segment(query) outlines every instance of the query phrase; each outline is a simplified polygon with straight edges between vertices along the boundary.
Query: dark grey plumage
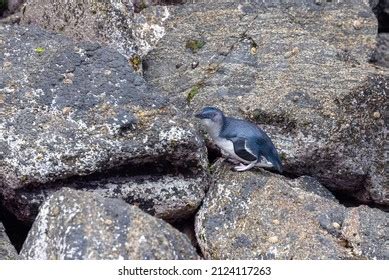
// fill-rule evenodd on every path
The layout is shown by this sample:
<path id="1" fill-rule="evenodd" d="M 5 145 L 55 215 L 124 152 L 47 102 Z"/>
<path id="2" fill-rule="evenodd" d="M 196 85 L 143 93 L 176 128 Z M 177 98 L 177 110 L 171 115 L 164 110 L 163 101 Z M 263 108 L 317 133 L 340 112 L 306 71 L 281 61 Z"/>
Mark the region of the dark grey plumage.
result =
<path id="1" fill-rule="evenodd" d="M 225 116 L 222 111 L 214 107 L 205 107 L 195 116 L 200 119 L 207 129 L 209 134 L 217 146 L 218 146 L 228 155 L 242 164 L 234 168 L 238 171 L 242 171 L 247 170 L 255 166 L 275 168 L 280 174 L 282 171 L 282 164 L 276 149 L 271 140 L 265 132 L 253 123 L 243 120 Z M 243 165 L 242 163 L 246 163 L 247 165 Z"/>

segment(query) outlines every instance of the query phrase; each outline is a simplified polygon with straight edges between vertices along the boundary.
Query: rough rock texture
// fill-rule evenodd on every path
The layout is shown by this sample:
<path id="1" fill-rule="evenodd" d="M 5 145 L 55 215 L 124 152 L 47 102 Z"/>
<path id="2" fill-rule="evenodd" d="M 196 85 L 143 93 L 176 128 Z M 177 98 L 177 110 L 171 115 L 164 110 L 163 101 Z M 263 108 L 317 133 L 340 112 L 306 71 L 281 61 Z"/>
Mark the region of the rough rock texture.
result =
<path id="1" fill-rule="evenodd" d="M 135 70 L 141 73 L 142 67 L 141 57 L 153 48 L 160 38 L 165 34 L 163 24 L 169 16 L 168 9 L 162 6 L 152 7 L 139 13 L 134 13 L 134 2 L 129 0 L 119 1 L 114 0 L 106 1 L 70 1 L 28 0 L 23 11 L 21 22 L 25 24 L 33 24 L 38 25 L 46 29 L 65 34 L 72 38 L 89 41 L 97 42 L 108 45 L 127 57 Z"/>
<path id="2" fill-rule="evenodd" d="M 389 259 L 389 214 L 381 211 L 363 206 L 356 208 L 347 208 L 339 204 L 332 194 L 311 177 L 302 177 L 293 180 L 261 170 L 241 173 L 232 172 L 226 164 L 216 167 L 216 185 L 211 188 L 196 218 L 196 234 L 201 249 L 206 259 L 362 259 Z"/>
<path id="3" fill-rule="evenodd" d="M 147 85 L 144 80 L 133 72 L 126 59 L 117 52 L 93 43 L 84 43 L 76 44 L 62 36 L 49 33 L 36 27 L 25 27 L 0 25 L 0 64 L 4 70 L 0 72 L 0 101 L 4 107 L 0 121 L 0 195 L 4 200 L 4 205 L 21 220 L 32 220 L 26 204 L 35 203 L 22 197 L 17 197 L 16 189 L 24 188 L 32 191 L 38 187 L 55 181 L 104 172 L 108 177 L 113 169 L 120 169 L 123 176 L 129 174 L 154 174 L 171 175 L 184 174 L 185 178 L 206 179 L 205 172 L 207 165 L 204 144 L 189 120 L 183 118 L 164 94 Z M 207 183 L 201 183 L 194 186 L 194 179 L 182 184 L 191 187 L 183 194 L 193 197 L 203 193 Z M 192 204 L 200 203 L 201 197 L 196 197 Z M 155 188 L 161 188 L 157 183 Z M 23 203 L 16 203 L 21 199 Z"/>
<path id="4" fill-rule="evenodd" d="M 311 1 L 277 1 L 254 1 L 250 4 L 227 0 L 193 5 L 187 4 L 168 7 L 170 16 L 165 23 L 166 34 L 144 60 L 144 78 L 176 98 L 175 104 L 180 104 L 190 114 L 206 105 L 218 106 L 230 115 L 247 118 L 261 125 L 271 136 L 280 152 L 286 171 L 298 175 L 313 175 L 330 188 L 355 197 L 363 202 L 373 202 L 389 205 L 389 191 L 384 179 L 384 116 L 388 102 L 389 74 L 387 70 L 375 67 L 367 63 L 376 44 L 377 21 L 366 1 L 341 2 Z"/>
<path id="5" fill-rule="evenodd" d="M 375 64 L 389 68 L 389 33 L 379 33 L 377 36 L 377 47 L 372 56 L 372 60 Z"/>
<path id="6" fill-rule="evenodd" d="M 0 221 L 0 260 L 12 260 L 19 259 L 18 255 L 14 247 L 11 243 L 5 231 L 5 229 L 2 223 Z"/>
<path id="7" fill-rule="evenodd" d="M 117 199 L 109 199 L 86 192 L 77 191 L 69 189 L 64 189 L 54 194 L 44 203 L 21 251 L 21 256 L 26 259 L 199 259 L 189 240 L 181 233 L 168 224 L 143 212 L 136 207 Z"/>
<path id="8" fill-rule="evenodd" d="M 72 38 L 106 43 L 112 46 L 123 54 L 130 56 L 136 52 L 136 48 L 131 29 L 133 22 L 133 6 L 132 2 L 128 0 L 122 1 L 61 1 L 39 0 L 28 0 L 23 11 L 22 23 L 35 24 L 52 31 L 60 32 Z"/>
<path id="9" fill-rule="evenodd" d="M 103 175 L 90 178 L 82 178 L 58 183 L 48 184 L 43 188 L 35 189 L 22 188 L 14 191 L 14 198 L 17 200 L 12 203 L 16 206 L 20 205 L 23 210 L 23 215 L 27 221 L 33 221 L 37 214 L 39 207 L 45 199 L 51 194 L 64 187 L 69 187 L 99 194 L 105 197 L 116 198 L 120 198 L 131 204 L 136 205 L 144 211 L 152 215 L 170 222 L 181 220 L 191 217 L 199 207 L 205 195 L 205 191 L 208 187 L 204 178 L 187 178 L 182 175 L 149 175 L 123 176 L 111 174 L 107 177 Z M 20 208 L 14 211 L 21 212 Z"/>

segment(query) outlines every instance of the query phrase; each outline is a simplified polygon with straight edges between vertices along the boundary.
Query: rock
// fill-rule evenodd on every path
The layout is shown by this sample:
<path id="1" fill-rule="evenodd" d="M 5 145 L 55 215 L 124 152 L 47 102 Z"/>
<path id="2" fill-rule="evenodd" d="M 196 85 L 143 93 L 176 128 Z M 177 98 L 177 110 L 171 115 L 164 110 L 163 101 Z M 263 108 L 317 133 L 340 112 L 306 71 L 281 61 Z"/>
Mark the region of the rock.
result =
<path id="1" fill-rule="evenodd" d="M 8 16 L 11 14 L 15 13 L 20 7 L 23 4 L 24 0 L 0 0 L 0 17 L 3 16 Z"/>
<path id="2" fill-rule="evenodd" d="M 154 211 L 162 216 L 173 216 L 172 211 L 177 210 L 177 217 L 186 216 L 199 205 L 207 185 L 207 165 L 206 150 L 190 119 L 184 117 L 170 102 L 167 95 L 151 87 L 139 76 L 134 73 L 125 58 L 117 52 L 94 43 L 76 43 L 60 35 L 53 34 L 36 27 L 0 25 L 0 65 L 6 65 L 7 71 L 0 71 L 0 101 L 4 107 L 0 121 L 0 199 L 4 199 L 4 206 L 22 221 L 32 221 L 36 214 L 36 210 L 41 201 L 36 199 L 48 185 L 54 188 L 81 181 L 94 181 L 89 175 L 105 177 L 109 183 L 110 177 L 128 187 L 123 194 L 112 195 L 135 201 L 146 200 L 155 204 Z M 130 186 L 123 181 L 130 176 L 145 175 L 147 180 L 162 181 L 148 184 L 147 189 L 151 194 L 135 195 L 134 191 L 147 185 L 140 183 Z M 106 187 L 106 193 L 118 188 L 111 185 Z M 159 199 L 169 202 L 170 206 L 163 206 Z M 177 183 L 162 184 L 177 179 Z M 30 193 L 30 197 L 25 197 L 22 193 Z M 90 189 L 98 187 L 88 184 Z"/>
<path id="3" fill-rule="evenodd" d="M 145 9 L 140 13 L 134 13 L 134 6 L 133 2 L 138 5 L 137 1 L 132 1 L 128 0 L 119 2 L 114 0 L 98 2 L 94 1 L 75 2 L 27 0 L 21 20 L 22 24 L 31 24 L 38 25 L 49 30 L 61 33 L 75 39 L 97 42 L 111 47 L 127 57 L 135 70 L 141 73 L 142 67 L 142 56 L 151 50 L 158 41 L 164 34 L 163 22 L 170 16 L 166 7 L 160 6 L 152 7 Z"/>
<path id="4" fill-rule="evenodd" d="M 67 2 L 59 1 L 54 2 L 50 1 L 32 0 L 27 0 L 23 13 L 22 19 L 22 23 L 38 25 L 48 30 L 56 31 L 75 39 L 93 41 L 112 46 L 121 53 L 129 57 L 136 53 L 136 47 L 131 29 L 134 15 L 132 1 L 104 1 L 100 2 L 90 1 L 77 2 L 71 1 Z"/>
<path id="5" fill-rule="evenodd" d="M 84 178 L 58 183 L 46 184 L 44 188 L 34 189 L 22 188 L 14 191 L 14 196 L 18 200 L 12 204 L 19 205 L 19 210 L 14 210 L 20 213 L 23 208 L 23 215 L 27 221 L 33 221 L 37 214 L 39 207 L 48 196 L 61 188 L 66 187 L 92 192 L 105 197 L 114 198 L 120 198 L 129 203 L 137 206 L 147 213 L 170 222 L 174 222 L 178 220 L 183 220 L 193 216 L 200 205 L 205 195 L 205 191 L 208 187 L 204 178 L 186 178 L 181 175 L 149 175 L 123 176 L 110 174 L 107 179 L 104 175 L 91 178 Z"/>
<path id="6" fill-rule="evenodd" d="M 339 204 L 329 191 L 309 177 L 290 179 L 261 170 L 238 173 L 231 171 L 229 165 L 217 163 L 215 169 L 215 186 L 210 189 L 196 217 L 195 229 L 198 242 L 203 254 L 206 259 L 388 259 L 389 213 L 363 206 L 355 208 L 347 208 Z"/>
<path id="7" fill-rule="evenodd" d="M 199 258 L 187 237 L 168 224 L 143 212 L 136 207 L 129 205 L 118 199 L 108 199 L 94 194 L 68 189 L 63 189 L 54 194 L 44 203 L 21 251 L 21 256 L 25 259 L 127 259 L 195 259 Z"/>
<path id="8" fill-rule="evenodd" d="M 0 260 L 14 260 L 19 259 L 18 255 L 14 247 L 11 243 L 5 231 L 5 229 L 2 223 L 0 221 Z"/>
<path id="9" fill-rule="evenodd" d="M 370 8 L 363 0 L 354 1 L 352 6 L 346 3 L 321 1 L 319 6 L 311 1 L 284 1 L 273 3 L 266 1 L 255 1 L 251 3 L 224 1 L 199 1 L 205 3 L 168 6 L 170 17 L 165 22 L 165 35 L 154 50 L 144 57 L 144 77 L 148 81 L 176 98 L 175 103 L 186 109 L 188 115 L 207 105 L 213 105 L 221 108 L 230 116 L 245 118 L 257 123 L 270 135 L 279 151 L 287 173 L 297 176 L 308 175 L 318 178 L 322 184 L 334 191 L 349 194 L 361 202 L 389 205 L 389 192 L 384 179 L 384 143 L 385 127 L 383 118 L 374 119 L 374 112 L 384 112 L 388 103 L 386 95 L 389 87 L 389 71 L 375 67 L 368 62 L 376 42 L 377 21 Z M 191 44 L 197 48 L 188 48 L 188 42 L 204 42 L 200 44 Z M 200 63 L 194 70 L 192 66 L 193 61 Z"/>
<path id="10" fill-rule="evenodd" d="M 378 65 L 389 68 L 389 33 L 379 33 L 377 36 L 377 47 L 374 52 L 372 56 L 372 62 L 373 62 Z"/>
<path id="11" fill-rule="evenodd" d="M 387 0 L 369 0 L 369 3 L 377 18 L 378 22 L 378 32 L 380 33 L 389 32 L 389 1 Z"/>
<path id="12" fill-rule="evenodd" d="M 389 260 L 389 214 L 377 209 L 372 209 L 367 206 L 360 206 L 360 207 L 349 209 L 345 218 L 342 233 L 345 238 L 353 249 L 354 254 L 372 259 L 380 259 Z"/>

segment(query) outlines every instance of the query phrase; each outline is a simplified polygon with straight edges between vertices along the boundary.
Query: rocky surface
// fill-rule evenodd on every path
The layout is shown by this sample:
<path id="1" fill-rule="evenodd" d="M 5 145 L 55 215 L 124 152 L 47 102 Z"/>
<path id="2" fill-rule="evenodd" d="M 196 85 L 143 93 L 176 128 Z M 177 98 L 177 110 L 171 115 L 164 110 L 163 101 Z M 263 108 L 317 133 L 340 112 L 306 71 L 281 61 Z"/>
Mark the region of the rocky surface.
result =
<path id="1" fill-rule="evenodd" d="M 21 18 L 22 24 L 29 24 L 38 25 L 46 29 L 61 33 L 74 39 L 97 42 L 107 45 L 116 50 L 128 58 L 134 70 L 138 72 L 142 72 L 142 62 L 141 57 L 151 50 L 159 40 L 165 33 L 163 25 L 164 21 L 169 17 L 169 13 L 166 7 L 160 6 L 150 7 L 148 10 L 141 13 L 134 13 L 141 7 L 146 7 L 153 3 L 146 3 L 128 0 L 122 1 L 85 1 L 81 2 L 73 1 L 68 2 L 60 1 L 55 2 L 44 0 L 28 0 L 25 5 Z"/>
<path id="2" fill-rule="evenodd" d="M 109 199 L 86 192 L 77 191 L 65 188 L 54 194 L 44 203 L 21 251 L 21 256 L 25 259 L 161 259 L 198 259 L 196 252 L 185 235 L 179 232 L 168 224 L 143 212 L 136 207 L 117 199 Z"/>
<path id="3" fill-rule="evenodd" d="M 14 260 L 19 259 L 18 255 L 14 247 L 11 243 L 5 231 L 5 229 L 2 223 L 0 221 L 0 260 Z"/>
<path id="4" fill-rule="evenodd" d="M 219 164 L 216 168 L 215 179 L 217 183 L 209 192 L 196 218 L 196 233 L 199 244 L 205 258 L 210 259 L 389 259 L 389 214 L 366 206 L 362 206 L 355 208 L 347 208 L 339 204 L 332 194 L 312 178 L 308 177 L 303 177 L 293 180 L 264 171 L 250 171 L 242 173 L 231 172 L 227 164 Z"/>
<path id="5" fill-rule="evenodd" d="M 205 195 L 205 192 L 208 187 L 207 182 L 204 178 L 197 178 L 185 177 L 182 175 L 149 175 L 123 176 L 110 174 L 106 177 L 102 175 L 91 178 L 81 178 L 74 180 L 70 180 L 58 183 L 47 184 L 43 187 L 36 189 L 23 188 L 14 190 L 13 199 L 14 197 L 13 205 L 23 205 L 14 211 L 22 214 L 26 221 L 33 221 L 37 215 L 39 207 L 48 196 L 61 188 L 66 187 L 92 192 L 106 197 L 115 198 L 120 198 L 131 204 L 136 205 L 144 211 L 152 215 L 170 222 L 174 222 L 178 220 L 182 220 L 193 216 L 200 205 Z"/>
<path id="6" fill-rule="evenodd" d="M 373 202 L 389 205 L 389 191 L 384 182 L 384 115 L 387 104 L 388 80 L 389 75 L 386 69 L 373 66 L 368 62 L 376 43 L 377 21 L 366 1 L 353 1 L 352 7 L 347 3 L 334 3 L 307 1 L 278 4 L 259 1 L 241 4 L 234 1 L 205 1 L 201 4 L 169 6 L 169 17 L 165 23 L 166 34 L 144 59 L 144 76 L 147 81 L 176 97 L 175 104 L 180 104 L 190 114 L 206 105 L 217 105 L 229 115 L 250 119 L 263 127 L 271 136 L 280 152 L 286 171 L 295 175 L 309 175 L 317 177 L 323 184 L 333 190 L 351 195 L 364 203 Z"/>
<path id="7" fill-rule="evenodd" d="M 150 183 L 148 187 L 154 198 L 169 189 L 169 195 L 176 195 L 169 202 L 183 199 L 179 206 L 195 208 L 199 205 L 207 183 L 201 181 L 206 180 L 206 155 L 203 143 L 190 121 L 183 118 L 178 110 L 170 104 L 167 96 L 147 85 L 144 80 L 133 72 L 126 59 L 117 52 L 91 43 L 83 43 L 77 44 L 66 38 L 35 27 L 0 26 L 0 64 L 3 68 L 0 77 L 0 99 L 4 107 L 0 124 L 0 194 L 6 207 L 21 220 L 29 221 L 35 217 L 27 209 L 37 201 L 18 196 L 17 192 L 25 190 L 41 192 L 39 188 L 54 181 L 59 182 L 69 178 L 74 179 L 91 174 L 102 173 L 109 177 L 119 168 L 121 176 L 136 175 L 161 175 L 179 176 L 177 185 L 165 185 L 165 176 L 160 184 Z M 143 194 L 143 198 L 152 199 L 148 194 Z M 188 196 L 194 198 L 188 203 Z M 177 206 L 172 204 L 169 211 Z M 193 178 L 185 182 L 185 178 Z"/>
<path id="8" fill-rule="evenodd" d="M 322 1 L 313 0 L 295 1 L 171 0 L 69 1 L 27 0 L 21 11 L 0 20 L 0 212 L 0 217 L 14 246 L 19 250 L 30 226 L 34 222 L 21 253 L 25 259 L 198 259 L 194 247 L 199 246 L 205 258 L 214 259 L 389 259 L 389 228 L 388 213 L 366 206 L 344 207 L 363 203 L 389 210 L 389 189 L 385 172 L 385 145 L 389 80 L 387 64 L 386 0 Z M 209 166 L 219 155 L 208 140 L 208 159 L 202 132 L 192 114 L 207 105 L 217 106 L 231 116 L 246 118 L 260 125 L 271 137 L 280 152 L 285 171 L 283 175 L 277 175 L 258 169 L 242 173 L 232 172 L 228 163 Z M 18 258 L 0 225 L 0 258 Z M 8 4 L 20 4 L 23 0 L 10 0 Z M 4 9 L 0 0 L 0 15 Z"/>
<path id="9" fill-rule="evenodd" d="M 389 68 L 389 33 L 379 33 L 377 36 L 377 47 L 372 56 L 372 62 L 373 62 L 378 65 Z"/>

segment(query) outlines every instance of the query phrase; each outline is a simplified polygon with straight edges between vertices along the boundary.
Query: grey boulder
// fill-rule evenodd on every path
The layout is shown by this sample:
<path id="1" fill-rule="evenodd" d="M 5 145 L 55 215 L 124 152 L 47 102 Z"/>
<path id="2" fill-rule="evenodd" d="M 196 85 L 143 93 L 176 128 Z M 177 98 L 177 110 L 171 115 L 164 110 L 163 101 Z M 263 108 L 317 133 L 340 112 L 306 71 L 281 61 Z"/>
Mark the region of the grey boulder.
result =
<path id="1" fill-rule="evenodd" d="M 389 190 L 385 183 L 384 169 L 385 115 L 388 102 L 389 74 L 387 69 L 376 67 L 369 63 L 370 56 L 376 45 L 377 21 L 366 1 L 359 0 L 350 5 L 346 2 L 310 1 L 257 1 L 241 3 L 236 1 L 202 1 L 198 4 L 186 4 L 168 7 L 170 16 L 165 23 L 165 35 L 154 50 L 146 55 L 144 62 L 144 76 L 147 81 L 175 97 L 175 101 L 190 114 L 207 105 L 218 106 L 231 116 L 246 118 L 260 125 L 271 136 L 280 152 L 286 171 L 298 175 L 310 175 L 319 179 L 325 186 L 353 197 L 364 203 L 374 203 L 389 205 Z"/>
<path id="2" fill-rule="evenodd" d="M 0 221 L 0 260 L 14 260 L 19 259 L 19 257 L 15 248 L 11 243 L 5 231 L 5 229 L 2 223 Z"/>
<path id="3" fill-rule="evenodd" d="M 199 205 L 206 187 L 207 159 L 203 141 L 189 120 L 183 117 L 179 110 L 170 104 L 167 95 L 150 86 L 132 70 L 126 58 L 117 52 L 94 43 L 77 43 L 61 35 L 54 34 L 35 27 L 0 25 L 0 63 L 5 71 L 0 71 L 0 101 L 4 108 L 0 122 L 0 196 L 6 208 L 23 221 L 32 221 L 41 202 L 41 189 L 62 186 L 81 180 L 94 181 L 93 176 L 108 178 L 117 176 L 124 178 L 137 175 L 156 176 L 153 180 L 174 176 L 186 190 L 185 196 L 197 197 L 187 205 L 192 211 Z M 154 193 L 151 198 L 144 194 L 145 199 L 156 199 L 158 190 L 150 186 L 147 191 Z M 23 192 L 37 192 L 29 197 L 23 196 Z M 170 191 L 172 196 L 182 192 L 182 188 L 174 193 Z M 161 184 L 154 183 L 155 188 L 163 188 Z M 98 185 L 88 184 L 89 188 L 97 188 Z M 165 187 L 171 190 L 175 187 L 171 185 Z M 185 208 L 183 201 L 179 207 Z M 188 215 L 179 212 L 178 216 Z"/>
<path id="4" fill-rule="evenodd" d="M 389 214 L 366 206 L 362 206 L 355 208 L 347 208 L 337 202 L 332 194 L 311 177 L 302 177 L 293 180 L 261 170 L 238 173 L 229 170 L 229 165 L 217 163 L 215 176 L 216 184 L 209 191 L 203 204 L 196 217 L 196 235 L 201 249 L 205 258 L 210 259 L 389 259 Z"/>
<path id="5" fill-rule="evenodd" d="M 96 1 L 71 2 L 55 1 L 27 0 L 21 16 L 21 22 L 24 24 L 38 25 L 45 29 L 61 33 L 74 39 L 97 42 L 111 47 L 128 58 L 131 65 L 136 71 L 141 72 L 142 68 L 142 62 L 141 57 L 153 49 L 156 44 L 165 34 L 164 26 L 164 22 L 169 16 L 168 9 L 162 6 L 153 7 L 143 10 L 139 13 L 134 13 L 140 3 L 131 0 L 119 1 L 112 0 L 96 2 Z"/>
<path id="6" fill-rule="evenodd" d="M 63 259 L 138 259 L 144 260 L 157 259 L 195 259 L 199 258 L 187 237 L 162 220 L 155 218 L 128 204 L 118 199 L 109 199 L 87 192 L 77 191 L 65 188 L 51 196 L 42 206 L 39 214 L 30 231 L 21 251 L 21 257 L 25 259 L 42 259 L 46 260 Z"/>

